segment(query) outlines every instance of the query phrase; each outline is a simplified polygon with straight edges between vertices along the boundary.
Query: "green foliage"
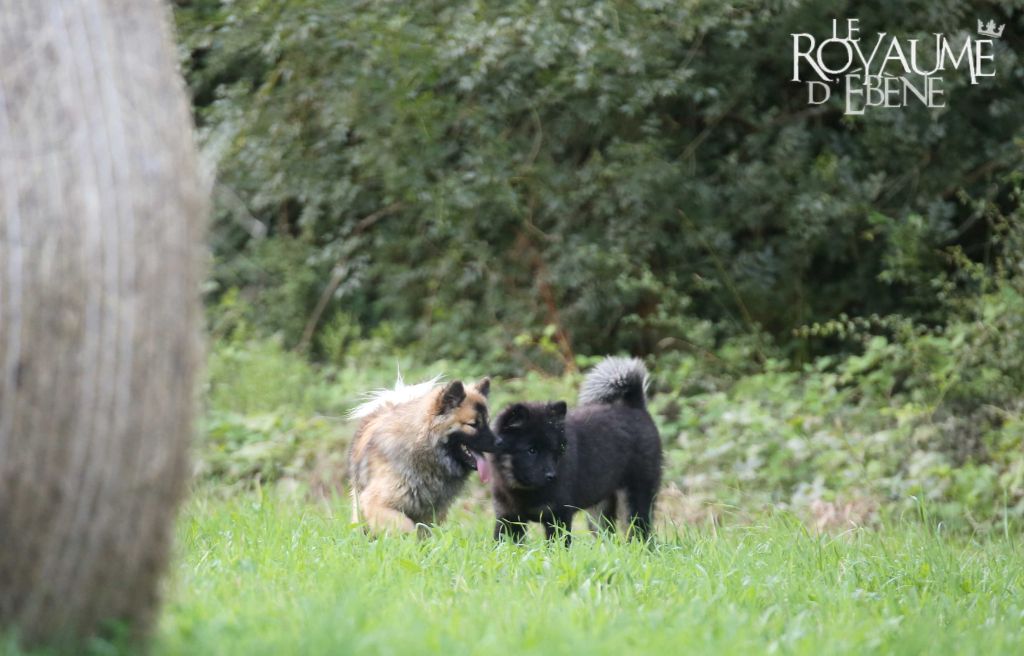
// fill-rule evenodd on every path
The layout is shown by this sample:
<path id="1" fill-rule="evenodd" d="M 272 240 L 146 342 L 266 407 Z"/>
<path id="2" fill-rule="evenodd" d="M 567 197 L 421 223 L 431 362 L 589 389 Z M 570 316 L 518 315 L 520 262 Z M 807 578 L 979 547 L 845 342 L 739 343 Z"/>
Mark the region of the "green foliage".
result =
<path id="1" fill-rule="evenodd" d="M 834 15 L 858 16 L 863 35 L 881 31 L 907 38 L 972 33 L 977 15 L 1005 20 L 1010 7 L 958 0 L 848 6 L 837 2 L 648 2 L 370 3 L 315 0 L 194 0 L 177 8 L 182 57 L 207 155 L 218 171 L 213 300 L 237 289 L 250 300 L 248 321 L 264 334 L 281 332 L 288 347 L 299 344 L 309 324 L 323 332 L 338 317 L 368 334 L 384 324 L 397 343 L 440 357 L 492 362 L 503 353 L 507 374 L 535 366 L 558 372 L 577 353 L 662 353 L 705 320 L 715 339 L 764 331 L 797 359 L 837 349 L 836 342 L 793 340 L 792 328 L 837 317 L 900 314 L 915 321 L 944 322 L 947 308 L 936 304 L 933 282 L 949 271 L 941 250 L 954 244 L 971 261 L 989 265 L 998 247 L 982 206 L 1012 207 L 1009 173 L 1020 165 L 1021 120 L 1013 108 L 1024 103 L 1013 21 L 997 47 L 998 74 L 973 87 L 962 73 L 945 80 L 947 108 L 933 112 L 915 107 L 843 117 L 839 97 L 822 106 L 807 106 L 805 88 L 791 82 L 791 32 L 827 33 Z M 542 337 L 548 325 L 557 327 L 552 349 Z M 309 345 L 320 358 L 330 349 L 314 338 Z M 322 295 L 326 302 L 320 320 L 309 322 Z"/>
<path id="2" fill-rule="evenodd" d="M 917 106 L 846 117 L 836 103 L 808 107 L 804 88 L 791 84 L 791 32 L 827 33 L 831 17 L 854 10 L 833 2 L 667 3 L 364 3 L 293 0 L 286 2 L 196 0 L 177 8 L 184 68 L 194 95 L 205 153 L 216 166 L 215 269 L 209 292 L 213 352 L 206 435 L 200 446 L 200 479 L 242 486 L 290 481 L 330 490 L 340 475 L 328 474 L 354 429 L 342 417 L 366 389 L 391 385 L 397 368 L 416 381 L 443 371 L 454 377 L 495 376 L 495 407 L 517 398 L 574 398 L 579 371 L 607 352 L 646 355 L 656 379 L 653 407 L 667 444 L 667 499 L 700 510 L 780 504 L 819 520 L 823 509 L 858 508 L 856 522 L 915 508 L 923 500 L 948 526 L 989 528 L 1024 515 L 1022 424 L 1024 377 L 1021 178 L 1021 120 L 1010 108 L 1024 102 L 1012 23 L 997 47 L 998 75 L 973 87 L 962 73 L 946 79 L 948 107 L 930 114 Z M 975 16 L 1009 11 L 1008 6 L 952 1 L 856 6 L 862 30 L 910 37 L 973 32 Z"/>
<path id="3" fill-rule="evenodd" d="M 1021 345 L 990 359 L 991 325 L 1024 317 L 1024 298 L 1004 290 L 981 299 L 978 310 L 989 317 L 988 324 L 965 320 L 940 335 L 907 331 L 895 339 L 865 335 L 864 353 L 844 359 L 822 358 L 794 373 L 781 360 L 768 360 L 760 372 L 748 371 L 752 347 L 741 342 L 714 352 L 666 356 L 652 363 L 654 383 L 651 407 L 666 445 L 664 512 L 674 521 L 685 522 L 734 507 L 751 513 L 768 506 L 788 507 L 814 523 L 830 508 L 854 508 L 845 520 L 868 524 L 887 514 L 913 511 L 923 500 L 951 529 L 992 529 L 1024 518 L 1024 403 L 1011 392 L 1020 388 Z M 355 426 L 343 417 L 366 390 L 393 384 L 395 359 L 347 360 L 342 367 L 314 366 L 272 341 L 220 344 L 212 356 L 211 408 L 199 446 L 198 481 L 234 489 L 281 483 L 319 495 L 343 490 L 345 450 Z M 494 412 L 515 400 L 575 399 L 579 374 L 554 377 L 534 372 L 518 378 L 495 377 L 491 392 Z M 403 357 L 397 361 L 408 381 L 421 380 L 440 372 L 472 380 L 490 372 L 472 364 L 440 361 L 423 366 Z M 581 358 L 578 365 L 587 367 L 593 359 Z M 672 505 L 682 496 L 683 508 Z"/>
<path id="4" fill-rule="evenodd" d="M 690 319 L 692 338 L 650 362 L 655 382 L 651 407 L 666 446 L 666 511 L 682 522 L 700 515 L 701 509 L 788 507 L 815 522 L 841 508 L 844 521 L 871 522 L 888 513 L 910 511 L 926 500 L 935 516 L 954 528 L 989 529 L 1024 520 L 1024 343 L 1019 338 L 1024 318 L 1024 288 L 1017 258 L 1024 235 L 1019 211 L 1007 218 L 995 211 L 989 217 L 1003 253 L 987 268 L 964 259 L 956 248 L 948 253 L 955 266 L 945 278 L 961 278 L 960 284 L 937 284 L 936 295 L 948 320 L 936 326 L 899 315 L 839 319 L 803 327 L 796 333 L 804 339 L 836 339 L 856 345 L 851 356 L 823 356 L 796 370 L 758 335 L 736 337 L 718 346 L 708 325 Z M 574 399 L 580 374 L 552 377 L 536 371 L 514 378 L 471 361 L 435 361 L 425 367 L 414 354 L 394 351 L 393 335 L 382 329 L 366 336 L 355 323 L 338 314 L 324 335 L 333 364 L 311 366 L 302 355 L 284 350 L 278 340 L 252 341 L 242 320 L 213 351 L 209 392 L 211 411 L 206 438 L 201 442 L 200 479 L 244 487 L 250 481 L 298 480 L 319 491 L 339 488 L 343 474 L 341 455 L 354 427 L 341 417 L 367 389 L 390 386 L 397 366 L 413 381 L 442 372 L 471 379 L 495 374 L 492 403 L 495 411 L 513 400 Z M 557 354 L 556 328 L 549 326 L 538 337 L 520 336 L 520 346 L 534 339 L 539 351 Z M 599 358 L 579 355 L 573 365 L 584 370 Z"/>
<path id="5" fill-rule="evenodd" d="M 278 340 L 247 342 L 226 341 L 216 344 L 209 359 L 209 381 L 206 392 L 207 403 L 214 412 L 227 411 L 241 413 L 257 413 L 271 411 L 284 407 L 302 413 L 311 413 L 331 406 L 334 401 L 329 390 L 320 384 L 320 378 L 312 366 L 305 360 L 283 350 Z"/>
<path id="6" fill-rule="evenodd" d="M 300 479 L 312 487 L 326 483 L 336 486 L 344 475 L 348 435 L 328 419 L 321 417 L 299 419 L 288 412 L 250 415 L 216 414 L 206 421 L 196 477 L 198 482 L 213 481 L 223 493 L 247 487 L 251 481 L 293 484 Z"/>
<path id="7" fill-rule="evenodd" d="M 662 372 L 663 380 L 676 381 L 656 403 L 664 420 L 663 431 L 678 436 L 669 451 L 669 470 L 687 491 L 709 501 L 747 507 L 770 503 L 806 509 L 821 503 L 861 503 L 865 511 L 881 508 L 908 510 L 925 498 L 937 516 L 952 526 L 978 528 L 1024 517 L 1024 453 L 1021 449 L 1024 424 L 1024 343 L 1019 338 L 1024 318 L 1024 285 L 1019 274 L 1019 246 L 1023 233 L 1019 208 L 1013 217 L 991 216 L 996 242 L 1005 247 L 991 269 L 960 259 L 949 275 L 964 278 L 964 284 L 940 286 L 935 293 L 948 319 L 943 325 L 929 325 L 904 316 L 841 319 L 805 327 L 797 333 L 808 338 L 837 338 L 859 345 L 858 352 L 844 358 L 822 357 L 795 373 L 786 363 L 768 360 L 762 372 L 718 381 L 706 391 L 692 391 L 693 362 L 682 361 L 680 373 Z"/>

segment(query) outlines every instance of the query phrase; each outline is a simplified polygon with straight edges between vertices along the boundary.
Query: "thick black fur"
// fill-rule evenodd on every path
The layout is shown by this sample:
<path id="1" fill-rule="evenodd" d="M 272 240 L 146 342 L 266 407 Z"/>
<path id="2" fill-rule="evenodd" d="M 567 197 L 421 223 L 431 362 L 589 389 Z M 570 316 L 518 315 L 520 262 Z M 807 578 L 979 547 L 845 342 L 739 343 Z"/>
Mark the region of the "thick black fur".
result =
<path id="1" fill-rule="evenodd" d="M 498 438 L 498 446 L 492 458 L 494 474 L 492 487 L 497 518 L 495 539 L 507 536 L 519 541 L 525 535 L 527 521 L 541 522 L 548 539 L 563 531 L 565 543 L 569 545 L 572 517 L 577 510 L 601 506 L 613 529 L 618 491 L 624 493 L 627 514 L 634 534 L 644 539 L 650 535 L 654 500 L 660 484 L 662 459 L 661 441 L 654 423 L 646 408 L 644 389 L 647 373 L 639 361 L 621 361 L 640 368 L 636 374 L 614 380 L 603 388 L 613 390 L 567 412 L 565 403 L 515 403 L 501 412 L 495 422 L 494 431 Z M 594 380 L 584 381 L 584 389 L 593 388 Z M 591 376 L 598 377 L 604 373 L 600 365 Z"/>

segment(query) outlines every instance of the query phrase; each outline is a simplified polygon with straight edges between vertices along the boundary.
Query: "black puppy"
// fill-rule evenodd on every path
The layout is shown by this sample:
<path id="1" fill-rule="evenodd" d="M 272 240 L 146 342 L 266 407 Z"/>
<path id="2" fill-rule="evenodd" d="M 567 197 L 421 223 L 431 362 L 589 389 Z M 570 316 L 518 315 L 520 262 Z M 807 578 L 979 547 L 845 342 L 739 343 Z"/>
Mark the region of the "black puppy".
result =
<path id="1" fill-rule="evenodd" d="M 642 539 L 650 535 L 654 499 L 660 483 L 662 456 L 660 436 L 646 407 L 647 370 L 640 360 L 608 357 L 583 378 L 578 407 L 567 413 L 566 402 L 513 404 L 501 412 L 495 421 L 494 432 L 499 438 L 497 451 L 490 457 L 494 472 L 492 487 L 496 516 L 495 539 L 507 535 L 519 541 L 526 532 L 526 522 L 540 521 L 548 538 L 564 529 L 566 546 L 570 541 L 569 531 L 574 513 L 581 509 L 597 509 L 607 527 L 614 529 L 619 498 L 623 497 L 629 523 Z"/>

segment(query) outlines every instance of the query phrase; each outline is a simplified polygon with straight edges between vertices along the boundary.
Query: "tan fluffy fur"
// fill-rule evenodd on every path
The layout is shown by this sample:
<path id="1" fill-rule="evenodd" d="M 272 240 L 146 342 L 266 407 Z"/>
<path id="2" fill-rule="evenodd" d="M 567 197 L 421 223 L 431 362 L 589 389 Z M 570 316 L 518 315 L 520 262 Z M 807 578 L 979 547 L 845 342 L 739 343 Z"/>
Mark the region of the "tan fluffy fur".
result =
<path id="1" fill-rule="evenodd" d="M 349 473 L 353 506 L 353 522 L 365 521 L 371 532 L 412 532 L 420 525 L 443 521 L 450 505 L 468 477 L 446 453 L 449 437 L 456 431 L 475 435 L 474 422 L 486 427 L 486 392 L 490 382 L 485 379 L 476 384 L 464 386 L 465 398 L 454 407 L 445 408 L 444 397 L 445 385 L 426 386 L 421 396 L 409 399 L 401 382 L 396 386 L 395 403 L 378 392 L 373 399 L 374 407 L 364 418 L 353 440 L 349 454 Z"/>

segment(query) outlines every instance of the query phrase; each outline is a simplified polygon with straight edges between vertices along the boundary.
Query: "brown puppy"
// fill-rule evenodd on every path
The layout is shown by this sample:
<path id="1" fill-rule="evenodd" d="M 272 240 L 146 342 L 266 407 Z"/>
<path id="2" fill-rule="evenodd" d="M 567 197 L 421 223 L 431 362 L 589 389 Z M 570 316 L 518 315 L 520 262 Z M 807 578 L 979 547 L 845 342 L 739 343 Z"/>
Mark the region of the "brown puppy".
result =
<path id="1" fill-rule="evenodd" d="M 473 469 L 478 469 L 483 480 L 489 480 L 489 465 L 481 453 L 494 450 L 495 438 L 488 424 L 487 396 L 489 391 L 489 378 L 467 387 L 459 380 L 441 386 L 437 379 L 406 387 L 400 377 L 394 389 L 371 393 L 371 399 L 353 410 L 349 416 L 363 419 L 349 450 L 349 475 L 353 501 L 353 522 L 364 519 L 372 532 L 412 532 L 420 525 L 443 521 L 450 505 Z"/>

